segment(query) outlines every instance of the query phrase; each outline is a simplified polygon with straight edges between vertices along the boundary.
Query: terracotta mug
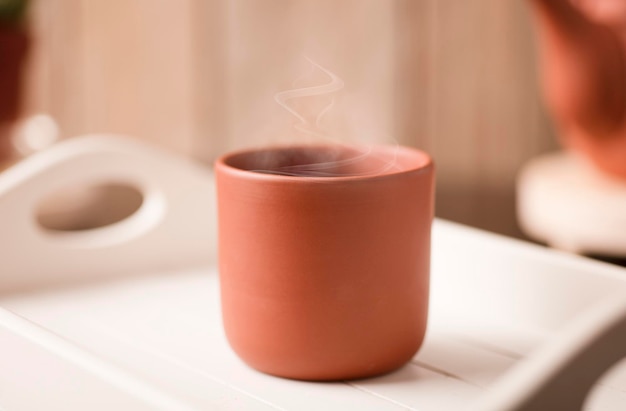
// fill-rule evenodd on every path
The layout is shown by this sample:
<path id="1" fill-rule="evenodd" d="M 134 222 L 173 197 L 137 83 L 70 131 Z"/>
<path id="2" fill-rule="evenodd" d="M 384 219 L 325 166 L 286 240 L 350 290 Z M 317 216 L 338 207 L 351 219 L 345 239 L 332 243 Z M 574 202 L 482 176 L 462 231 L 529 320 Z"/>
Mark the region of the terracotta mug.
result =
<path id="1" fill-rule="evenodd" d="M 297 146 L 247 150 L 226 155 L 216 162 L 219 228 L 219 265 L 223 322 L 229 343 L 240 358 L 253 368 L 272 375 L 303 380 L 337 380 L 361 378 L 389 372 L 408 362 L 419 349 L 425 335 L 429 292 L 430 236 L 433 213 L 434 170 L 430 156 L 420 151 L 404 147 L 378 146 L 366 150 L 343 146 Z"/>

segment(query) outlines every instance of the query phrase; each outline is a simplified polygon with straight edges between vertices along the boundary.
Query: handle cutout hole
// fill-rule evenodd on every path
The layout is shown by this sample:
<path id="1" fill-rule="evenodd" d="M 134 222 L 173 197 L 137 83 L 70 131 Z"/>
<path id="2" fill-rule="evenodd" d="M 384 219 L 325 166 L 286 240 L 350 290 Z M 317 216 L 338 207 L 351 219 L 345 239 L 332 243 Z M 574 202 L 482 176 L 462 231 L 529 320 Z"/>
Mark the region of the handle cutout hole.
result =
<path id="1" fill-rule="evenodd" d="M 144 201 L 144 196 L 137 188 L 126 184 L 109 183 L 105 184 L 74 187 L 59 190 L 44 198 L 37 209 L 36 218 L 39 225 L 49 231 L 73 232 L 95 229 L 105 227 L 123 221 L 138 211 Z"/>

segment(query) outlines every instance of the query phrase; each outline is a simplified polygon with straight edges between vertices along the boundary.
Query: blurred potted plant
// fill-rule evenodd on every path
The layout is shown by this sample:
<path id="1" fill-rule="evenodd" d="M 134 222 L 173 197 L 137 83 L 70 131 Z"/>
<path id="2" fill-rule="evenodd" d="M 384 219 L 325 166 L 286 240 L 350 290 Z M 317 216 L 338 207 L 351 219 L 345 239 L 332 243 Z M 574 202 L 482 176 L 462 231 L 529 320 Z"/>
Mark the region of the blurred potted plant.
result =
<path id="1" fill-rule="evenodd" d="M 12 148 L 10 138 L 21 112 L 22 88 L 24 73 L 24 67 L 30 43 L 29 33 L 25 21 L 25 16 L 28 0 L 0 0 L 0 161 L 5 161 L 12 156 Z"/>
<path id="2" fill-rule="evenodd" d="M 560 137 L 565 146 L 581 153 L 588 158 L 601 170 L 626 181 L 626 0 L 530 0 L 539 32 L 542 63 L 543 87 L 548 104 L 556 123 Z"/>

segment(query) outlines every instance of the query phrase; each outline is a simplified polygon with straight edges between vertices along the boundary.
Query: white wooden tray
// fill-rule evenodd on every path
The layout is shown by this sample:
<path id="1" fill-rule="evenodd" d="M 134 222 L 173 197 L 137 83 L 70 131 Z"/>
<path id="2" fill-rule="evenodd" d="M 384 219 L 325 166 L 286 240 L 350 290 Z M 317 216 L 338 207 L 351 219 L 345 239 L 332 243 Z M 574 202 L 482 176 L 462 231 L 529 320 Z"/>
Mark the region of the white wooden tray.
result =
<path id="1" fill-rule="evenodd" d="M 214 265 L 214 216 L 209 174 L 160 152 L 110 137 L 93 137 L 63 144 L 24 163 L 18 171 L 0 176 L 0 225 L 14 224 L 5 211 L 16 207 L 15 187 L 48 187 L 50 176 L 62 181 L 66 173 L 54 172 L 69 161 L 107 153 L 118 178 L 151 187 L 175 210 L 186 207 L 175 202 L 180 192 L 195 193 L 203 209 L 191 207 L 187 212 L 167 213 L 141 233 L 119 242 L 98 242 L 99 233 L 114 236 L 110 231 L 93 231 L 91 247 L 77 247 L 75 242 L 29 230 L 42 252 L 27 254 L 39 264 L 23 263 L 14 256 L 10 267 L 3 263 L 0 277 L 0 411 L 35 410 L 321 410 L 524 410 L 537 409 L 570 410 L 595 381 L 597 375 L 625 354 L 626 272 L 619 268 L 560 253 L 439 220 L 434 225 L 431 316 L 425 345 L 411 363 L 394 373 L 371 379 L 333 383 L 308 383 L 270 377 L 249 369 L 230 351 L 221 328 L 217 275 Z M 596 384 L 585 410 L 626 410 L 626 367 L 616 366 L 609 377 Z M 26 253 L 30 244 L 2 232 L 3 256 Z M 190 220 L 207 229 L 207 236 L 174 228 L 190 226 Z M 176 185 L 153 179 L 153 175 L 177 175 Z M 124 158 L 133 160 L 123 174 L 114 166 Z M 176 249 L 202 240 L 202 247 L 181 252 Z M 109 178 L 105 161 L 99 179 Z M 81 257 L 80 251 L 92 251 L 88 258 Z M 129 248 L 143 252 L 124 253 Z M 107 266 L 108 259 L 118 260 Z"/>

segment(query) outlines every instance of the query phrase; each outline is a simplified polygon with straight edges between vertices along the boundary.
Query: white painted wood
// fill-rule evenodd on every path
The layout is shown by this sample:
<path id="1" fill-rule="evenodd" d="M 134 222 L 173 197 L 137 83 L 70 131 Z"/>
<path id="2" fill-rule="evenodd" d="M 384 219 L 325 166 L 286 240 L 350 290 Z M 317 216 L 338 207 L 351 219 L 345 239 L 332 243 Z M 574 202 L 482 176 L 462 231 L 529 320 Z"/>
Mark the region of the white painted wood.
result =
<path id="1" fill-rule="evenodd" d="M 623 411 L 626 400 L 626 392 L 622 390 L 608 390 L 601 386 L 595 388 L 594 392 L 592 392 L 588 400 L 582 410 L 589 411 Z"/>
<path id="2" fill-rule="evenodd" d="M 570 153 L 560 152 L 542 156 L 529 162 L 521 171 L 517 183 L 518 219 L 522 227 L 527 234 L 556 248 L 579 253 L 585 252 L 613 256 L 626 256 L 626 183 L 603 174 L 586 161 Z"/>
<path id="3" fill-rule="evenodd" d="M 148 384 L 127 374 L 85 351 L 25 320 L 3 309 L 0 309 L 0 364 L 0 408 L 8 410 L 32 411 L 45 410 L 91 410 L 98 411 L 113 410 L 154 410 L 193 411 L 198 409 L 187 405 L 166 393 L 161 392 Z"/>
<path id="4" fill-rule="evenodd" d="M 469 400 L 480 396 L 483 391 L 479 388 L 441 372 L 436 371 L 412 363 L 393 373 L 372 379 L 350 382 L 351 386 L 377 397 L 385 399 L 404 406 L 409 409 L 430 411 L 438 410 L 442 411 L 451 410 L 460 410 L 464 408 Z"/>
<path id="5" fill-rule="evenodd" d="M 222 331 L 219 307 L 217 278 L 215 270 L 198 270 L 153 278 L 143 277 L 101 285 L 6 299 L 1 303 L 83 346 L 87 346 L 102 357 L 183 398 L 194 400 L 196 404 L 209 410 L 218 398 L 237 398 L 251 409 L 317 410 L 321 407 L 340 410 L 354 407 L 365 410 L 399 410 L 404 409 L 384 399 L 373 396 L 342 383 L 319 384 L 293 381 L 271 377 L 252 370 L 243 364 L 229 348 Z"/>
<path id="6" fill-rule="evenodd" d="M 601 371 L 618 359 L 623 332 L 624 299 L 602 302 L 616 293 L 626 293 L 626 272 L 622 269 L 441 221 L 435 222 L 433 240 L 432 300 L 428 334 L 423 348 L 411 363 L 392 374 L 366 380 L 327 384 L 291 381 L 267 376 L 245 366 L 229 349 L 221 327 L 217 274 L 213 258 L 215 221 L 210 177 L 183 161 L 123 140 L 99 137 L 59 148 L 54 157 L 34 157 L 29 167 L 19 166 L 0 178 L 0 217 L 17 229 L 25 229 L 21 217 L 32 216 L 17 205 L 33 207 L 42 191 L 77 182 L 121 179 L 143 188 L 159 186 L 168 199 L 190 197 L 167 210 L 162 219 L 171 223 L 127 238 L 133 227 L 120 225 L 92 232 L 80 245 L 75 239 L 57 238 L 42 240 L 43 233 L 30 234 L 41 250 L 30 254 L 47 257 L 35 263 L 18 258 L 0 272 L 4 283 L 21 273 L 23 286 L 92 278 L 91 282 L 64 288 L 34 289 L 27 293 L 15 293 L 17 282 L 3 288 L 0 304 L 28 320 L 11 315 L 0 315 L 0 324 L 11 342 L 0 349 L 0 362 L 10 361 L 27 376 L 33 369 L 20 346 L 29 342 L 46 357 L 48 352 L 59 359 L 50 372 L 66 368 L 94 374 L 93 386 L 84 389 L 98 391 L 100 377 L 113 369 L 122 381 L 140 381 L 144 390 L 156 390 L 190 408 L 204 409 L 340 410 L 354 408 L 369 410 L 448 410 L 482 406 L 486 411 L 495 404 L 521 411 L 526 399 L 569 399 L 549 384 L 587 374 L 586 354 L 602 359 L 588 380 L 573 388 L 585 393 Z M 622 378 L 615 378 L 595 391 L 586 410 L 619 409 L 626 387 Z M 200 221 L 204 231 L 201 243 L 181 231 Z M 136 271 L 149 271 L 154 261 L 159 261 L 159 275 L 132 276 Z M 193 246 L 199 260 L 183 258 L 183 243 Z M 72 395 L 53 389 L 50 400 L 63 401 Z M 173 256 L 169 267 L 158 253 Z M 51 330 L 54 335 L 30 324 L 29 320 Z M 11 249 L 17 254 L 32 243 Z M 76 176 L 70 166 L 87 171 Z M 7 237 L 17 243 L 26 237 Z M 112 383 L 115 392 L 125 389 Z M 162 237 L 152 236 L 159 229 Z M 115 409 L 137 409 L 121 406 Z"/>
<path id="7" fill-rule="evenodd" d="M 436 222 L 433 232 L 433 242 L 431 300 L 432 313 L 440 323 L 461 330 L 479 328 L 484 324 L 519 330 L 530 335 L 552 334 L 555 330 L 573 320 L 591 306 L 616 292 L 626 291 L 626 271 L 622 268 L 527 243 L 441 220 Z"/>
<path id="8" fill-rule="evenodd" d="M 558 335 L 555 340 L 532 355 L 518 367 L 495 383 L 489 392 L 474 409 L 478 411 L 523 411 L 560 409 L 565 410 L 581 410 L 594 383 L 612 366 L 626 356 L 626 294 L 619 293 L 587 311 Z"/>
<path id="9" fill-rule="evenodd" d="M 212 223 L 213 205 L 212 186 L 209 171 L 184 159 L 133 140 L 111 135 L 93 135 L 63 142 L 25 160 L 0 174 L 0 241 L 1 249 L 0 292 L 4 293 L 65 282 L 91 281 L 103 276 L 128 275 L 209 263 L 215 248 Z M 127 184 L 137 188 L 143 194 L 144 200 L 139 210 L 127 219 L 104 228 L 75 232 L 49 232 L 40 227 L 35 218 L 37 206 L 47 195 L 61 189 L 109 183 Z"/>
<path id="10" fill-rule="evenodd" d="M 430 339 L 420 352 L 415 360 L 417 364 L 425 364 L 434 369 L 443 371 L 478 388 L 484 389 L 498 379 L 514 364 L 516 360 L 463 342 L 435 334 Z"/>
<path id="11" fill-rule="evenodd" d="M 199 269 L 151 277 L 120 279 L 111 283 L 5 297 L 0 303 L 87 348 L 113 364 L 197 406 L 207 407 L 225 398 L 236 398 L 244 409 L 266 408 L 293 409 L 344 409 L 352 404 L 365 409 L 392 409 L 439 410 L 460 409 L 481 398 L 483 392 L 524 362 L 523 358 L 534 353 L 556 329 L 546 329 L 538 322 L 533 330 L 511 322 L 507 328 L 497 323 L 498 317 L 470 318 L 464 314 L 462 305 L 451 306 L 465 326 L 457 326 L 434 304 L 427 341 L 412 364 L 386 376 L 343 384 L 322 384 L 295 382 L 269 377 L 249 369 L 239 361 L 227 346 L 220 324 L 217 275 L 213 269 Z M 435 231 L 435 248 L 456 244 L 456 240 L 466 244 L 465 251 L 458 252 L 469 266 L 486 267 L 468 259 L 471 254 L 484 258 L 477 250 L 484 246 L 494 252 L 490 260 L 505 259 L 525 248 L 522 245 L 451 224 L 438 222 Z M 544 267 L 543 274 L 566 268 L 563 263 L 589 264 L 586 276 L 588 286 L 597 281 L 603 285 L 603 277 L 612 278 L 614 273 L 612 267 L 564 255 L 559 255 L 530 246 L 532 264 Z M 619 399 L 625 385 L 603 387 L 596 394 L 598 404 L 613 404 L 610 399 Z M 434 261 L 438 269 L 433 272 L 433 278 L 454 277 L 452 259 Z M 464 290 L 475 294 L 472 298 L 489 299 L 491 288 L 476 286 Z M 609 295 L 613 284 L 606 282 L 604 291 Z M 442 300 L 440 288 L 432 298 Z M 508 274 L 492 270 L 492 276 Z M 465 274 L 477 275 L 470 267 Z M 508 341 L 523 341 L 511 346 Z M 493 239 L 500 247 L 488 243 Z M 562 325 L 570 321 L 563 318 Z"/>

